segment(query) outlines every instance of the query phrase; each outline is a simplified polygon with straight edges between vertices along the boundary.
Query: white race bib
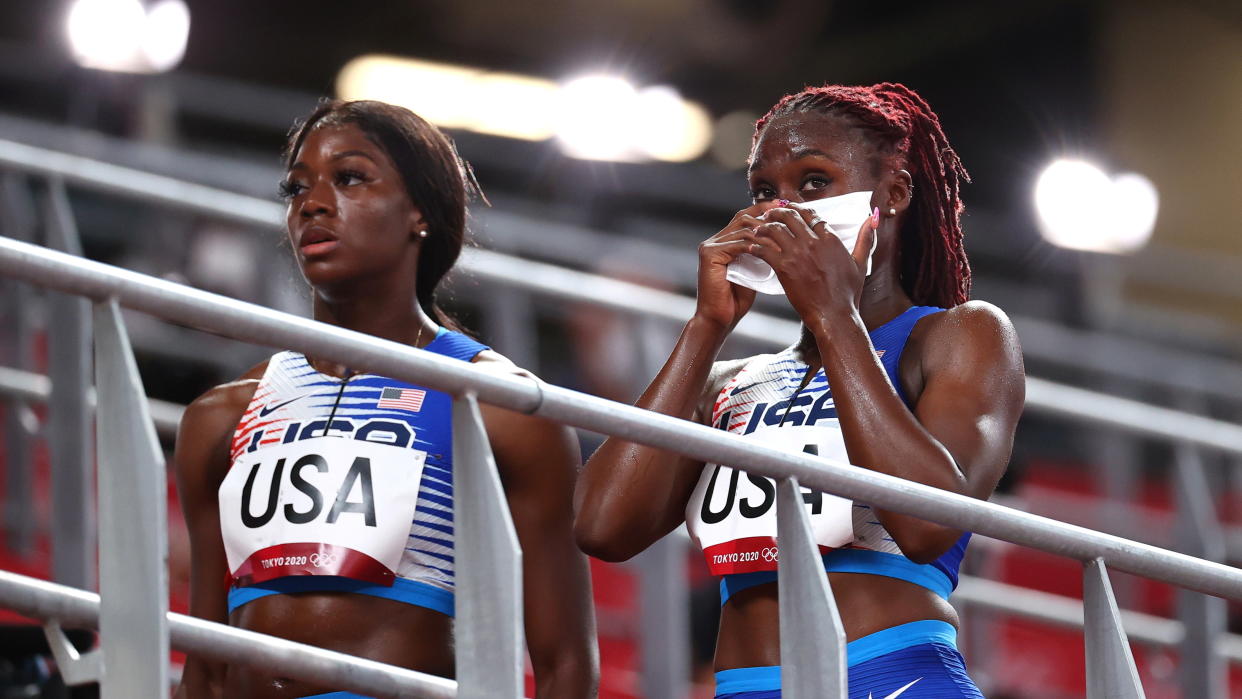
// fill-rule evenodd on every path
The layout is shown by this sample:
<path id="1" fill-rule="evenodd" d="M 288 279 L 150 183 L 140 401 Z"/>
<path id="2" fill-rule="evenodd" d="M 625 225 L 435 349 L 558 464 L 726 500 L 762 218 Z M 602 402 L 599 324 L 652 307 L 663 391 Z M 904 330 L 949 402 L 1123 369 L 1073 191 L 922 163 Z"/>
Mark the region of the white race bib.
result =
<path id="1" fill-rule="evenodd" d="M 237 458 L 218 491 L 221 526 L 229 568 L 236 583 L 246 585 L 289 575 L 333 575 L 391 586 L 406 547 L 416 507 L 426 452 L 342 437 L 318 437 L 264 448 Z"/>
<path id="2" fill-rule="evenodd" d="M 703 550 L 711 573 L 717 576 L 741 573 L 777 570 L 779 557 L 777 542 L 776 485 L 773 479 L 747 473 L 725 466 L 708 463 L 688 504 L 686 518 L 690 532 Z M 759 443 L 789 452 L 807 453 L 840 461 L 847 461 L 842 435 L 838 426 L 821 425 L 808 427 L 797 426 L 761 428 L 745 436 Z M 822 551 L 840 547 L 854 541 L 852 501 L 804 488 L 802 492 L 816 541 Z"/>

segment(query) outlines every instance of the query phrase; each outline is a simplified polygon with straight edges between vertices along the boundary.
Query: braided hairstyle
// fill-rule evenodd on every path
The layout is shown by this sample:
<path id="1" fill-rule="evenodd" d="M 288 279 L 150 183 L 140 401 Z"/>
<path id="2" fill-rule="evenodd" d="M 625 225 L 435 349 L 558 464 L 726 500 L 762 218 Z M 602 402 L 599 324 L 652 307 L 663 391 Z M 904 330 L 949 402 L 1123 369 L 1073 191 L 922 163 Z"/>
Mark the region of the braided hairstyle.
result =
<path id="1" fill-rule="evenodd" d="M 922 97 L 903 84 L 881 83 L 867 87 L 832 85 L 809 87 L 796 94 L 787 95 L 756 123 L 754 138 L 756 144 L 765 127 L 778 117 L 799 113 L 817 112 L 843 119 L 866 133 L 875 151 L 875 174 L 880 174 L 884 168 L 909 170 L 914 184 L 909 214 L 905 217 L 900 232 L 900 277 L 903 288 L 915 304 L 953 307 L 969 299 L 971 273 L 964 246 L 960 219 L 964 206 L 960 196 L 960 186 L 971 179 L 943 132 L 939 119 Z"/>
<path id="2" fill-rule="evenodd" d="M 452 140 L 439 129 L 408 109 L 378 101 L 345 101 L 324 99 L 309 115 L 295 123 L 289 133 L 284 158 L 286 168 L 292 167 L 307 136 L 316 127 L 349 124 L 356 126 L 390 157 L 401 177 L 410 200 L 417 206 L 427 222 L 430 235 L 422 240 L 417 269 L 416 296 L 421 308 L 441 326 L 460 331 L 462 326 L 439 306 L 436 300 L 437 287 L 456 262 L 466 241 L 467 204 L 470 198 L 478 197 L 487 203 L 468 163 L 460 157 Z"/>

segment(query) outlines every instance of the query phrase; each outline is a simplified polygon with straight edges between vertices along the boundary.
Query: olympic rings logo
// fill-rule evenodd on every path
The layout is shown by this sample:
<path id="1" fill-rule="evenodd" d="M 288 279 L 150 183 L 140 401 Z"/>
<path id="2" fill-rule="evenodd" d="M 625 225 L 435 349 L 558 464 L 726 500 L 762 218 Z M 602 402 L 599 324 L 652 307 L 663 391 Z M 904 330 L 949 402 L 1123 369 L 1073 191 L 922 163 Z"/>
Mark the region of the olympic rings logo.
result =
<path id="1" fill-rule="evenodd" d="M 778 561 L 779 555 L 778 547 L 768 547 L 763 550 L 761 554 L 763 558 L 763 560 L 770 563 Z"/>
<path id="2" fill-rule="evenodd" d="M 339 557 L 335 554 L 316 552 L 309 555 L 309 559 L 312 565 L 316 567 L 325 567 L 334 566 L 337 562 Z"/>

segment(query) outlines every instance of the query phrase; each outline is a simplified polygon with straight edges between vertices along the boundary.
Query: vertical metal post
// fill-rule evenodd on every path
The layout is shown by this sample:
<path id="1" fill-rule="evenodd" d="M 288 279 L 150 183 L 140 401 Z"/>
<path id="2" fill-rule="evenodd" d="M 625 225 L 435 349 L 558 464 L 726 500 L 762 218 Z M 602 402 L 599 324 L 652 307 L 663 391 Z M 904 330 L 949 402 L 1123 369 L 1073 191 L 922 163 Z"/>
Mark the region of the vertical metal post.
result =
<path id="1" fill-rule="evenodd" d="M 777 485 L 778 540 L 780 573 L 778 578 L 779 594 L 781 678 L 781 695 L 787 699 L 843 699 L 847 697 L 847 662 L 845 633 L 805 509 L 802 490 L 795 478 L 780 479 Z"/>
<path id="2" fill-rule="evenodd" d="M 642 697 L 649 699 L 682 699 L 689 695 L 691 674 L 690 593 L 686 576 L 686 558 L 685 539 L 675 532 L 657 542 L 633 561 L 639 576 L 640 607 L 639 636 Z M 649 317 L 631 318 L 635 328 L 636 351 L 644 376 L 637 377 L 636 385 L 643 385 L 659 371 L 667 354 L 660 345 L 664 326 Z"/>
<path id="3" fill-rule="evenodd" d="M 33 550 L 37 524 L 33 497 L 34 465 L 32 450 L 32 412 L 25 402 L 17 398 L 6 400 L 4 413 L 5 467 L 5 490 L 3 524 L 8 548 L 21 556 L 26 556 Z M 33 366 L 31 305 L 35 298 L 28 287 L 20 282 L 8 281 L 5 285 L 6 331 L 0 334 L 3 352 L 6 362 L 15 368 L 30 370 Z"/>
<path id="4" fill-rule="evenodd" d="M 32 551 L 37 525 L 34 508 L 33 485 L 33 468 L 30 409 L 24 402 L 13 398 L 5 404 L 3 431 L 6 448 L 5 459 L 5 490 L 3 524 L 9 549 L 24 557 Z M 4 331 L 0 333 L 0 358 L 11 367 L 28 371 L 33 369 L 33 305 L 36 299 L 28 286 L 20 282 L 6 279 L 0 282 L 0 318 L 4 323 Z M 29 242 L 33 236 L 35 221 L 34 207 L 24 178 L 12 172 L 4 172 L 0 181 L 0 229 L 6 237 Z"/>
<path id="5" fill-rule="evenodd" d="M 686 539 L 675 531 L 656 543 L 634 560 L 639 576 L 640 606 L 640 641 L 641 693 L 647 699 L 683 699 L 690 693 L 691 649 L 688 582 L 686 578 Z"/>
<path id="6" fill-rule="evenodd" d="M 1004 672 L 997 667 L 999 636 L 1007 619 L 979 605 L 966 605 L 955 597 L 949 601 L 958 610 L 961 626 L 958 636 L 959 647 L 966 661 L 972 677 L 982 692 L 988 694 L 997 677 Z M 967 553 L 962 569 L 963 573 L 986 579 L 1001 579 L 1000 563 L 1002 558 L 989 546 L 973 546 Z"/>
<path id="7" fill-rule="evenodd" d="M 104 668 L 101 699 L 132 699 L 136 697 L 166 697 L 169 688 L 168 655 L 167 491 L 165 465 L 148 408 L 146 397 L 117 303 L 110 301 L 95 305 L 95 348 L 97 387 L 96 434 L 99 458 L 98 492 L 100 564 L 100 628 Z"/>
<path id="8" fill-rule="evenodd" d="M 1107 571 L 1102 559 L 1097 558 L 1084 565 L 1084 612 L 1087 688 L 1088 699 L 1140 699 L 1145 697 L 1131 649 L 1120 616 Z"/>
<path id="9" fill-rule="evenodd" d="M 1178 589 L 1178 615 L 1185 628 L 1185 635 L 1180 648 L 1179 678 L 1183 696 L 1207 699 L 1224 699 L 1227 695 L 1228 678 L 1226 663 L 1217 651 L 1217 642 L 1226 631 L 1226 600 L 1186 590 Z M 1175 473 L 1178 511 L 1175 530 L 1176 548 L 1179 552 L 1217 562 L 1223 562 L 1225 557 L 1224 536 L 1219 522 L 1214 498 L 1209 484 L 1200 452 L 1190 445 L 1181 444 L 1176 447 Z"/>
<path id="10" fill-rule="evenodd" d="M 517 289 L 504 288 L 489 296 L 484 320 L 490 341 L 496 342 L 497 350 L 517 364 L 532 371 L 538 371 L 538 343 L 534 305 L 528 293 Z"/>
<path id="11" fill-rule="evenodd" d="M 520 699 L 524 688 L 523 601 L 521 550 L 474 392 L 468 392 L 453 399 L 453 430 L 456 629 L 456 664 L 459 699 Z"/>
<path id="12" fill-rule="evenodd" d="M 94 469 L 88 393 L 91 384 L 90 307 L 88 299 L 62 293 L 49 292 L 49 373 L 53 381 L 49 403 L 48 443 L 51 465 L 53 578 L 60 583 L 84 589 L 94 589 L 95 565 Z M 49 246 L 74 255 L 82 255 L 82 248 L 66 191 L 62 180 L 51 179 L 44 204 L 44 218 Z"/>

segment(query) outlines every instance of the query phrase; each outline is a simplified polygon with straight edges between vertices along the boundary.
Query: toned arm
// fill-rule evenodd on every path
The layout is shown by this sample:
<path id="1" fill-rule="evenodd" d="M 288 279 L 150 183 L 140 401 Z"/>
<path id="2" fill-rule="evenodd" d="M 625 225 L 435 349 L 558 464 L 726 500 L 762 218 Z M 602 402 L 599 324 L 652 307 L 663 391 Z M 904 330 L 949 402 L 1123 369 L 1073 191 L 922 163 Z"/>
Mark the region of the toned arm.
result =
<path id="1" fill-rule="evenodd" d="M 484 405 L 481 410 L 522 549 L 525 633 L 535 675 L 537 699 L 587 699 L 597 696 L 599 665 L 591 585 L 588 561 L 574 543 L 572 498 L 580 460 L 578 441 L 571 429 L 547 420 Z"/>
<path id="2" fill-rule="evenodd" d="M 924 319 L 915 330 L 903 362 L 903 384 L 917 399 L 911 412 L 889 384 L 860 321 L 838 323 L 832 331 L 816 331 L 816 340 L 834 395 L 851 463 L 887 474 L 977 498 L 989 497 L 1007 466 L 1024 399 L 1024 374 L 1020 348 L 1012 325 L 1000 310 L 983 302 L 971 302 Z M 917 562 L 930 562 L 946 552 L 961 535 L 958 529 L 879 509 L 878 516 L 906 556 Z"/>
<path id="3" fill-rule="evenodd" d="M 608 561 L 623 561 L 639 553 L 684 522 L 684 510 L 703 469 L 704 463 L 675 453 L 610 437 L 590 457 L 578 484 L 576 532 L 579 545 L 589 554 Z M 638 407 L 702 423 L 710 419 L 710 404 L 720 387 L 740 369 L 745 360 L 712 363 L 726 334 L 694 319 L 685 328 L 667 362 L 638 401 Z"/>
<path id="4" fill-rule="evenodd" d="M 226 578 L 228 571 L 221 535 L 217 493 L 228 467 L 230 441 L 240 418 L 253 394 L 263 367 L 252 369 L 242 380 L 211 389 L 188 406 L 181 421 L 175 445 L 174 464 L 177 489 L 187 523 L 191 550 L 190 615 L 212 621 L 227 624 Z M 176 695 L 179 699 L 223 699 L 224 665 L 190 656 L 187 660 L 181 684 Z"/>

